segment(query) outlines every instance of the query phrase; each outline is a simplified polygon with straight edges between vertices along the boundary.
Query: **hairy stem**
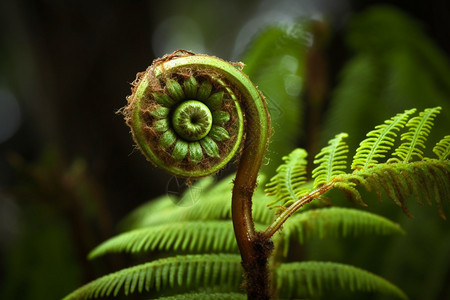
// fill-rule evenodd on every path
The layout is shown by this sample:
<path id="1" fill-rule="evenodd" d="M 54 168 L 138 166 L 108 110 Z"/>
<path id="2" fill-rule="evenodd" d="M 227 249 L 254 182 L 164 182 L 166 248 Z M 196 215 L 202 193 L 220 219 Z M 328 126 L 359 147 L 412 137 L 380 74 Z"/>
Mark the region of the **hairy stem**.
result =
<path id="1" fill-rule="evenodd" d="M 232 216 L 236 239 L 241 254 L 244 271 L 245 284 L 247 292 L 248 299 L 270 299 L 269 271 L 267 262 L 273 247 L 269 240 L 261 239 L 261 235 L 255 231 L 252 215 L 252 197 L 256 185 L 258 172 L 259 172 L 267 145 L 269 132 L 269 117 L 265 107 L 264 98 L 259 94 L 260 103 L 250 101 L 243 103 L 247 123 L 246 132 L 247 133 L 245 145 L 239 164 L 234 184 L 232 200 Z"/>

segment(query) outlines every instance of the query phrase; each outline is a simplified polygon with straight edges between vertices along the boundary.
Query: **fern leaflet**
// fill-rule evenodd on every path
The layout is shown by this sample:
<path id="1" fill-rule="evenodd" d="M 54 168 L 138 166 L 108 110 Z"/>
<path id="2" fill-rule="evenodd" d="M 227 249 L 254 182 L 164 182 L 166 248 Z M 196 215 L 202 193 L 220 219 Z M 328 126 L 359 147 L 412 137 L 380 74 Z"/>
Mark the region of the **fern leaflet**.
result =
<path id="1" fill-rule="evenodd" d="M 207 182 L 206 178 L 198 181 L 181 196 L 183 200 L 195 195 L 195 201 L 187 200 L 195 203 L 187 207 L 179 206 L 175 205 L 169 196 L 164 196 L 150 202 L 136 209 L 124 222 L 122 228 L 129 229 L 166 224 L 170 224 L 175 220 L 181 221 L 202 220 L 231 220 L 231 208 L 229 203 L 232 193 L 232 180 L 236 174 L 232 174 L 213 185 L 211 177 Z M 259 223 L 268 224 L 274 217 L 273 211 L 266 209 L 267 198 L 262 189 L 264 185 L 258 185 L 255 191 L 253 200 L 255 205 L 253 210 L 254 220 Z M 265 176 L 261 173 L 257 182 L 265 182 Z M 193 193 L 190 189 L 196 189 L 200 191 Z"/>
<path id="2" fill-rule="evenodd" d="M 298 262 L 281 264 L 276 273 L 276 281 L 277 287 L 280 292 L 280 296 L 292 298 L 297 297 L 319 297 L 327 291 L 345 290 L 369 292 L 378 292 L 397 297 L 403 299 L 407 299 L 406 294 L 397 287 L 383 278 L 361 269 L 352 266 L 330 262 L 317 262 L 309 261 L 307 262 Z"/>
<path id="3" fill-rule="evenodd" d="M 410 115 L 415 112 L 415 108 L 410 110 L 406 110 L 404 113 L 400 113 L 390 119 L 385 121 L 383 124 L 376 126 L 374 130 L 370 131 L 367 135 L 367 138 L 360 143 L 360 146 L 357 150 L 352 163 L 352 169 L 366 169 L 378 164 L 378 158 L 384 158 L 387 151 L 389 151 L 394 144 L 395 138 L 398 135 L 394 132 L 403 128 L 409 116 Z"/>
<path id="4" fill-rule="evenodd" d="M 335 138 L 330 140 L 328 146 L 323 148 L 315 157 L 314 164 L 320 164 L 312 172 L 312 178 L 315 178 L 314 185 L 314 189 L 325 183 L 330 182 L 332 178 L 338 175 L 347 173 L 345 171 L 347 162 L 346 161 L 347 157 L 348 147 L 343 140 L 344 138 L 348 137 L 348 133 L 341 133 L 337 135 L 336 134 Z"/>
<path id="5" fill-rule="evenodd" d="M 439 141 L 433 149 L 433 152 L 438 156 L 439 160 L 444 160 L 449 158 L 450 152 L 450 135 L 448 135 L 443 138 L 443 139 Z"/>
<path id="6" fill-rule="evenodd" d="M 433 198 L 436 201 L 441 217 L 445 218 L 442 206 L 444 202 L 449 199 L 450 191 L 450 161 L 446 160 L 426 159 L 428 160 L 406 163 L 395 163 L 391 164 L 387 163 L 380 164 L 366 170 L 361 170 L 353 174 L 347 174 L 339 176 L 336 181 L 340 181 L 345 184 L 361 185 L 369 191 L 373 190 L 377 192 L 380 201 L 383 190 L 391 200 L 401 207 L 406 214 L 410 216 L 405 200 L 412 195 L 420 202 L 420 199 L 425 199 L 430 205 Z M 362 198 L 357 189 L 353 189 L 350 193 L 354 198 Z M 334 187 L 341 188 L 341 186 L 336 183 Z"/>
<path id="7" fill-rule="evenodd" d="M 277 174 L 271 178 L 270 182 L 266 184 L 266 187 L 265 191 L 268 196 L 275 196 L 275 201 L 268 204 L 273 207 L 276 203 L 281 202 L 283 206 L 287 206 L 309 192 L 309 189 L 305 189 L 304 185 L 306 182 L 306 171 L 307 159 L 306 161 L 307 152 L 303 149 L 298 148 L 293 151 L 287 156 L 283 157 L 284 163 L 277 168 Z"/>
<path id="8" fill-rule="evenodd" d="M 442 107 L 435 107 L 426 109 L 417 116 L 410 119 L 406 125 L 406 127 L 409 127 L 409 130 L 401 135 L 401 140 L 404 141 L 395 151 L 393 155 L 399 157 L 390 159 L 390 161 L 401 162 L 408 162 L 415 156 L 419 158 L 419 159 L 423 159 L 423 150 L 419 149 L 419 147 L 425 148 L 425 143 L 428 136 L 433 125 L 433 121 L 436 116 L 440 111 Z"/>
<path id="9" fill-rule="evenodd" d="M 208 286 L 216 284 L 227 285 L 231 291 L 237 291 L 240 283 L 241 275 L 240 255 L 227 254 L 211 254 L 209 255 L 190 255 L 165 258 L 121 270 L 101 277 L 79 288 L 64 298 L 63 300 L 76 299 L 88 299 L 113 295 L 116 297 L 121 289 L 126 296 L 136 291 L 140 292 L 154 290 L 159 291 L 168 288 L 183 287 L 188 288 L 204 286 Z"/>
<path id="10" fill-rule="evenodd" d="M 355 209 L 336 207 L 329 208 L 313 209 L 294 215 L 284 224 L 282 233 L 285 243 L 285 255 L 287 255 L 290 241 L 296 241 L 302 244 L 315 237 L 322 239 L 332 237 L 341 237 L 379 234 L 377 235 L 404 234 L 404 231 L 395 223 L 385 218 L 375 214 Z"/>
<path id="11" fill-rule="evenodd" d="M 227 252 L 236 253 L 238 252 L 231 221 L 188 221 L 186 222 L 178 222 L 137 229 L 118 235 L 104 242 L 95 248 L 89 255 L 90 259 L 109 253 L 126 252 L 133 253 L 151 251 L 157 250 L 161 251 L 206 252 Z"/>

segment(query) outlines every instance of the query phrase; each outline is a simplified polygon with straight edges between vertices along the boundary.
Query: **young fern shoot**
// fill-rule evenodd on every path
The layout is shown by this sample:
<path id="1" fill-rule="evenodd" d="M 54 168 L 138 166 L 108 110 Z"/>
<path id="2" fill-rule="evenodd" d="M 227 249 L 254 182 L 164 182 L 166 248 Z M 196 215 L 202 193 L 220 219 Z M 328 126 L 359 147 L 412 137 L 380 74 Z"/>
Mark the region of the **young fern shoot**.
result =
<path id="1" fill-rule="evenodd" d="M 128 99 L 129 104 L 124 110 L 127 123 L 131 128 L 136 142 L 149 161 L 177 176 L 193 179 L 213 174 L 223 168 L 240 149 L 242 150 L 234 185 L 232 200 L 232 216 L 236 239 L 241 254 L 245 280 L 249 299 L 269 299 L 269 279 L 267 267 L 267 259 L 271 250 L 270 243 L 260 239 L 255 229 L 252 214 L 252 197 L 271 131 L 265 99 L 249 79 L 240 69 L 240 64 L 231 64 L 214 57 L 179 50 L 154 62 L 145 73 L 140 73 L 134 83 L 133 93 Z M 256 251 L 256 244 L 266 249 L 269 253 L 262 255 Z"/>

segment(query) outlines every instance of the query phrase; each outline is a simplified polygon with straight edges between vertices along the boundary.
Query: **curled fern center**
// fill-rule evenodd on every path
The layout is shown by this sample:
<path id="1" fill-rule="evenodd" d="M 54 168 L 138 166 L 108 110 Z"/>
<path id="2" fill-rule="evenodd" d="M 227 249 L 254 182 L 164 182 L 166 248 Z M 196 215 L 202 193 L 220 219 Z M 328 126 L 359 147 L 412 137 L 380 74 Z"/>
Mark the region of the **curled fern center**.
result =
<path id="1" fill-rule="evenodd" d="M 133 93 L 128 99 L 129 105 L 123 110 L 128 124 L 131 128 L 135 140 L 147 159 L 156 165 L 177 176 L 193 178 L 206 176 L 214 173 L 223 168 L 240 149 L 244 135 L 244 117 L 240 105 L 242 94 L 241 87 L 235 85 L 228 69 L 235 67 L 219 59 L 203 55 L 195 55 L 185 52 L 180 52 L 154 61 L 145 73 L 140 73 L 134 84 Z"/>
<path id="2" fill-rule="evenodd" d="M 172 125 L 176 133 L 182 138 L 188 141 L 197 141 L 202 139 L 209 134 L 211 129 L 213 120 L 211 112 L 206 105 L 199 101 L 193 100 L 188 101 L 184 102 L 176 108 L 173 114 L 172 119 Z"/>

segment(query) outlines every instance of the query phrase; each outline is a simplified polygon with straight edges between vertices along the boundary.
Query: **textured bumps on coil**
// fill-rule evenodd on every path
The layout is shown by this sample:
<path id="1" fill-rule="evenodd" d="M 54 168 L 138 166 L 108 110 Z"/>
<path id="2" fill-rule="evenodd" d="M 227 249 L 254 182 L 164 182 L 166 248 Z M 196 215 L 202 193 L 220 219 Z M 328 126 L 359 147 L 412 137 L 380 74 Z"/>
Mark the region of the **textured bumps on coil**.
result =
<path id="1" fill-rule="evenodd" d="M 133 85 L 133 93 L 128 99 L 128 105 L 124 110 L 127 123 L 132 130 L 134 138 L 143 153 L 151 162 L 177 176 L 195 178 L 209 175 L 223 168 L 232 158 L 240 147 L 244 133 L 244 122 L 239 100 L 240 93 L 225 77 L 221 76 L 220 69 L 193 63 L 182 64 L 175 61 L 194 55 L 186 52 L 179 52 L 154 61 L 147 71 L 139 74 Z M 222 64 L 227 62 L 215 58 L 203 55 L 195 55 L 202 59 L 208 59 L 217 60 Z"/>

